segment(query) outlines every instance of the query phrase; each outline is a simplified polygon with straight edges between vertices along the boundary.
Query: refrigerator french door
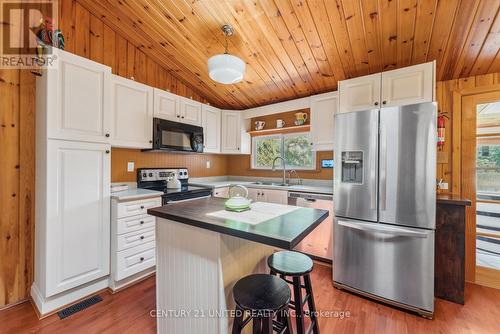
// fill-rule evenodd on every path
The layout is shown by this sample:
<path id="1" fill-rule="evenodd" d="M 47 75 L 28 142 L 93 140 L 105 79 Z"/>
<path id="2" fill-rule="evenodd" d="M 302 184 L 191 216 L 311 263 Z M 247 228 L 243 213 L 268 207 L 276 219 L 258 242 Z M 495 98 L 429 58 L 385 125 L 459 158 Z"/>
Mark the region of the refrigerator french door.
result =
<path id="1" fill-rule="evenodd" d="M 334 281 L 336 286 L 354 291 L 393 304 L 413 310 L 428 316 L 434 312 L 434 244 L 435 210 L 436 122 L 437 111 L 434 103 L 421 104 L 369 110 L 335 115 L 335 164 L 338 170 L 334 174 L 335 211 L 334 230 Z"/>

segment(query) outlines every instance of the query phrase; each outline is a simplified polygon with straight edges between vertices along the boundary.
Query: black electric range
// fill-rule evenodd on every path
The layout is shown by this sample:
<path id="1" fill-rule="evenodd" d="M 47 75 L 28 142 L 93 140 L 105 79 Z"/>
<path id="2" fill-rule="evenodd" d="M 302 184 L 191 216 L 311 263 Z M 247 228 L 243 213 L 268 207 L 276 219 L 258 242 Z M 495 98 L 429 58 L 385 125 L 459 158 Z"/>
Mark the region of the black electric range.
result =
<path id="1" fill-rule="evenodd" d="M 195 186 L 189 185 L 189 179 L 188 170 L 185 168 L 140 168 L 137 172 L 137 187 L 140 188 L 159 191 L 163 191 L 165 195 L 162 195 L 162 205 L 178 202 L 199 199 L 199 198 L 210 197 L 212 194 L 212 189 L 208 187 Z M 174 176 L 172 175 L 176 175 L 181 184 L 181 188 L 168 188 L 167 185 L 168 180 Z"/>

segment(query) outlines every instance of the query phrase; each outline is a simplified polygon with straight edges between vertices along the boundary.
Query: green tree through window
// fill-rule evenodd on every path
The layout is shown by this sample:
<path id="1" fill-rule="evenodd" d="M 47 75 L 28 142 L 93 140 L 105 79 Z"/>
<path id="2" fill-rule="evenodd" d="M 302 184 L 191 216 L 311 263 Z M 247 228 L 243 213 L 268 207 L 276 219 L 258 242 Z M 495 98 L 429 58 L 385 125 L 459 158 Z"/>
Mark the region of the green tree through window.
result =
<path id="1" fill-rule="evenodd" d="M 293 134 L 281 135 L 259 136 L 253 138 L 252 167 L 260 169 L 271 169 L 273 160 L 280 155 L 285 159 L 287 168 L 300 169 L 315 169 L 315 154 L 311 149 L 309 133 L 295 133 Z M 278 160 L 276 166 L 281 167 L 281 160 Z"/>

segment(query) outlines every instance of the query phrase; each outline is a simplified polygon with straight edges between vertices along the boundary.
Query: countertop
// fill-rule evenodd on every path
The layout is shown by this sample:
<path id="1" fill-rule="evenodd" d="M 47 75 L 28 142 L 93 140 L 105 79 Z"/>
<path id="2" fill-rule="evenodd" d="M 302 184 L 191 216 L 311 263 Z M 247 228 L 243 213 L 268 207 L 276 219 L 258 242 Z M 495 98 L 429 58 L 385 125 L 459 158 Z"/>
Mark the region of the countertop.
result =
<path id="1" fill-rule="evenodd" d="M 214 197 L 187 202 L 175 203 L 156 208 L 149 209 L 148 214 L 158 217 L 201 228 L 268 245 L 285 249 L 291 250 L 324 220 L 328 217 L 328 211 L 324 210 L 309 208 L 299 208 L 291 212 L 263 222 L 258 224 L 250 224 L 206 215 L 223 209 L 226 199 L 216 198 L 212 198 Z M 162 222 L 157 220 L 157 224 Z"/>
<path id="2" fill-rule="evenodd" d="M 454 195 L 448 195 L 438 194 L 436 197 L 438 205 L 439 204 L 447 204 L 465 206 L 471 206 L 471 201 L 468 199 L 461 198 L 460 196 Z"/>
<path id="3" fill-rule="evenodd" d="M 282 190 L 289 191 L 296 191 L 314 193 L 326 194 L 333 195 L 333 180 L 331 187 L 324 186 L 308 185 L 299 185 L 281 186 L 271 185 L 255 184 L 255 181 L 241 180 L 226 180 L 224 181 L 196 181 L 190 182 L 191 185 L 208 187 L 215 188 L 228 187 L 232 185 L 242 185 L 249 188 L 270 189 Z"/>
<path id="4" fill-rule="evenodd" d="M 156 197 L 163 195 L 163 192 L 145 189 L 139 188 L 134 188 L 123 191 L 115 192 L 111 192 L 111 198 L 120 201 L 136 199 L 142 199 Z"/>

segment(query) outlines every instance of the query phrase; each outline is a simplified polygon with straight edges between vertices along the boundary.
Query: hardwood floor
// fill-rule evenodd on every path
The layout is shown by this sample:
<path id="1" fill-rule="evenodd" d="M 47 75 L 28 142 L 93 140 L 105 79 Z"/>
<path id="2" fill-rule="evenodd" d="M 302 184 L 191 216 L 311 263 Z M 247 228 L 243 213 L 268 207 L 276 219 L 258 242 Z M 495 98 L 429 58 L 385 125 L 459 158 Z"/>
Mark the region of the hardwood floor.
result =
<path id="1" fill-rule="evenodd" d="M 349 316 L 342 319 L 333 317 L 322 317 L 319 322 L 322 333 L 458 333 L 497 333 L 500 326 L 500 290 L 470 284 L 466 286 L 465 302 L 464 306 L 441 300 L 436 300 L 436 312 L 434 320 L 427 320 L 415 315 L 356 296 L 333 288 L 331 282 L 331 268 L 317 264 L 312 274 L 313 286 L 318 311 L 330 311 L 349 312 Z M 25 303 L 0 312 L 0 333 L 138 333 L 142 334 L 155 333 L 156 326 L 155 321 L 149 314 L 155 306 L 155 282 L 153 277 L 114 295 L 102 293 L 103 301 L 63 320 L 54 315 L 39 321 L 30 303 Z"/>

